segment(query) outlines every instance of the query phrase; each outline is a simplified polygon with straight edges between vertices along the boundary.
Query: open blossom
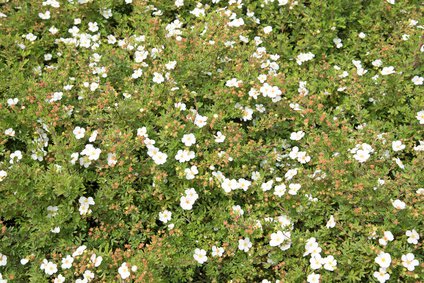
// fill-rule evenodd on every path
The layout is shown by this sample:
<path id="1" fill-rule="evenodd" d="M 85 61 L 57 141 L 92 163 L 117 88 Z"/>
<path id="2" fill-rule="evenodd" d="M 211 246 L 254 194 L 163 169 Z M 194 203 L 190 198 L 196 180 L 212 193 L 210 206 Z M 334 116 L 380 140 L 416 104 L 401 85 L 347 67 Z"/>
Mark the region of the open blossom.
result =
<path id="1" fill-rule="evenodd" d="M 89 160 L 96 160 L 99 158 L 101 151 L 99 148 L 93 148 L 95 147 L 91 144 L 86 144 L 85 148 L 81 153 L 81 155 L 86 156 L 87 156 Z"/>
<path id="2" fill-rule="evenodd" d="M 392 66 L 388 67 L 384 67 L 381 71 L 382 76 L 383 75 L 387 75 L 395 73 L 394 67 Z"/>
<path id="3" fill-rule="evenodd" d="M 305 133 L 303 131 L 300 131 L 296 132 L 292 132 L 290 136 L 290 139 L 293 140 L 298 141 L 302 139 L 304 137 Z"/>
<path id="4" fill-rule="evenodd" d="M 424 110 L 420 110 L 422 111 L 417 112 L 416 118 L 418 119 L 420 124 L 424 124 Z"/>
<path id="5" fill-rule="evenodd" d="M 200 264 L 202 264 L 207 261 L 206 251 L 205 250 L 196 248 L 193 256 L 196 261 Z"/>
<path id="6" fill-rule="evenodd" d="M 329 220 L 328 221 L 326 225 L 326 228 L 334 228 L 336 224 L 335 220 L 333 215 L 331 215 Z"/>
<path id="7" fill-rule="evenodd" d="M 406 146 L 403 144 L 402 143 L 402 142 L 398 140 L 399 141 L 393 141 L 392 144 L 392 149 L 395 151 L 400 151 L 404 149 L 405 149 Z"/>
<path id="8" fill-rule="evenodd" d="M 195 178 L 195 177 L 199 172 L 197 168 L 198 167 L 194 165 L 189 168 L 187 168 L 184 170 L 185 176 L 187 180 L 191 180 Z"/>
<path id="9" fill-rule="evenodd" d="M 220 257 L 222 256 L 224 252 L 224 248 L 222 247 L 220 247 L 212 246 L 212 256 L 215 257 Z"/>
<path id="10" fill-rule="evenodd" d="M 407 242 L 411 244 L 416 244 L 414 245 L 418 244 L 418 239 L 419 241 L 420 237 L 416 230 L 414 229 L 412 230 L 410 230 L 406 231 L 406 236 L 408 237 Z"/>
<path id="11" fill-rule="evenodd" d="M 330 255 L 323 259 L 324 270 L 325 269 L 330 271 L 334 271 L 336 269 L 337 263 L 337 262 L 332 255 Z"/>
<path id="12" fill-rule="evenodd" d="M 373 274 L 374 277 L 381 283 L 383 283 L 390 279 L 390 274 L 388 274 L 385 268 L 380 268 L 379 271 L 375 271 Z"/>
<path id="13" fill-rule="evenodd" d="M 245 252 L 248 252 L 249 250 L 252 246 L 252 244 L 249 238 L 247 237 L 243 239 L 239 239 L 239 243 L 238 247 L 240 251 L 241 250 Z"/>
<path id="14" fill-rule="evenodd" d="M 401 210 L 406 208 L 406 206 L 405 202 L 402 201 L 398 199 L 396 199 L 396 200 L 392 202 L 392 205 L 397 209 Z"/>
<path id="15" fill-rule="evenodd" d="M 410 253 L 409 253 L 405 255 L 402 255 L 401 260 L 402 258 L 402 264 L 406 269 L 407 267 L 408 271 L 412 271 L 416 268 L 415 267 L 419 265 L 419 261 L 415 259 L 415 258 L 414 254 Z"/>
<path id="16" fill-rule="evenodd" d="M 55 263 L 51 262 L 47 262 L 44 267 L 44 270 L 47 275 L 52 275 L 56 273 L 58 271 L 57 266 Z"/>
<path id="17" fill-rule="evenodd" d="M 169 210 L 165 210 L 159 213 L 159 220 L 164 223 L 166 223 L 171 220 L 172 212 L 168 211 Z"/>
<path id="18" fill-rule="evenodd" d="M 208 118 L 208 117 L 200 115 L 201 114 L 196 114 L 194 122 L 194 124 L 200 128 L 204 127 L 207 123 L 206 122 Z"/>
<path id="19" fill-rule="evenodd" d="M 127 263 L 125 262 L 118 268 L 118 272 L 122 279 L 125 279 L 129 277 L 130 275 L 130 269 L 128 267 Z"/>
<path id="20" fill-rule="evenodd" d="M 272 233 L 270 237 L 271 237 L 270 243 L 270 246 L 278 246 L 282 244 L 285 241 L 290 239 L 290 233 L 287 232 L 285 233 L 281 231 L 277 231 L 276 233 Z"/>
<path id="21" fill-rule="evenodd" d="M 224 142 L 226 137 L 219 131 L 218 131 L 215 136 L 215 142 L 220 143 Z"/>
<path id="22" fill-rule="evenodd" d="M 196 143 L 196 139 L 194 135 L 195 134 L 186 134 L 182 137 L 182 141 L 185 145 L 186 146 L 190 146 L 195 144 Z"/>
<path id="23" fill-rule="evenodd" d="M 415 84 L 413 85 L 423 85 L 424 82 L 424 78 L 423 77 L 415 76 L 410 80 Z"/>
<path id="24" fill-rule="evenodd" d="M 380 267 L 384 268 L 388 268 L 390 266 L 391 262 L 391 257 L 389 253 L 381 252 L 380 253 L 375 259 L 375 262 L 380 265 Z"/>
<path id="25" fill-rule="evenodd" d="M 225 86 L 230 87 L 234 87 L 238 88 L 242 82 L 241 80 L 237 80 L 237 78 L 233 78 L 229 80 L 228 80 L 225 85 Z"/>
<path id="26" fill-rule="evenodd" d="M 0 266 L 6 266 L 7 264 L 7 256 L 1 253 L 0 254 Z"/>
<path id="27" fill-rule="evenodd" d="M 177 155 L 176 153 L 175 159 L 181 163 L 189 161 L 194 158 L 195 158 L 195 154 L 194 151 L 184 150 L 178 150 Z"/>
<path id="28" fill-rule="evenodd" d="M 72 267 L 72 263 L 74 262 L 74 258 L 72 256 L 68 255 L 64 258 L 62 258 L 62 263 L 61 268 L 64 269 L 68 269 Z"/>
<path id="29" fill-rule="evenodd" d="M 394 238 L 393 234 L 389 231 L 385 231 L 384 234 L 383 238 L 380 238 L 379 241 L 380 245 L 386 246 L 389 241 L 393 241 L 394 239 Z"/>
<path id="30" fill-rule="evenodd" d="M 308 283 L 319 283 L 320 281 L 321 274 L 320 276 L 320 274 L 312 273 L 308 275 L 307 280 Z"/>
<path id="31" fill-rule="evenodd" d="M 305 62 L 313 59 L 316 56 L 313 53 L 309 52 L 307 53 L 301 53 L 296 57 L 296 61 L 298 65 L 302 65 Z"/>
<path id="32" fill-rule="evenodd" d="M 5 177 L 7 177 L 7 172 L 3 170 L 0 170 L 0 182 L 4 180 Z"/>

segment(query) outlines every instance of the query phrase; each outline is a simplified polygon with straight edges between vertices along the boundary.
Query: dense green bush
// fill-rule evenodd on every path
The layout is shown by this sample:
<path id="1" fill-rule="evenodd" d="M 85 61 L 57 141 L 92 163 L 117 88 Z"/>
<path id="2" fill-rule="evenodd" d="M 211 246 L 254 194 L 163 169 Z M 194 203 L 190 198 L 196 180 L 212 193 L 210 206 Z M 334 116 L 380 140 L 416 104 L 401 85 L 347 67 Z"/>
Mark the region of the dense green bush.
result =
<path id="1" fill-rule="evenodd" d="M 312 0 L 215 0 L 209 1 L 175 0 L 67 0 L 9 0 L 0 3 L 0 224 L 0 282 L 366 282 L 422 282 L 424 275 L 422 236 L 424 220 L 423 128 L 424 122 L 422 12 L 419 1 L 396 0 Z"/>

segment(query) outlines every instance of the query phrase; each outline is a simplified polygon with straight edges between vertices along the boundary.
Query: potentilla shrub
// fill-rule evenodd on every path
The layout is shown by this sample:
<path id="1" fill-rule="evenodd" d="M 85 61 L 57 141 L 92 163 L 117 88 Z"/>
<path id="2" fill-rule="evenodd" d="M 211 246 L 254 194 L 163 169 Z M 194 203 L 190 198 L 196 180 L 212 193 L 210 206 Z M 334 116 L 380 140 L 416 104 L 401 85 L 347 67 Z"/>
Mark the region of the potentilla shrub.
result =
<path id="1" fill-rule="evenodd" d="M 424 206 L 423 141 L 424 118 L 422 20 L 418 1 L 382 0 L 368 1 L 216 0 L 208 1 L 78 0 L 12 1 L 0 3 L 0 193 L 0 282 L 417 282 L 422 282 L 424 256 L 422 247 Z"/>

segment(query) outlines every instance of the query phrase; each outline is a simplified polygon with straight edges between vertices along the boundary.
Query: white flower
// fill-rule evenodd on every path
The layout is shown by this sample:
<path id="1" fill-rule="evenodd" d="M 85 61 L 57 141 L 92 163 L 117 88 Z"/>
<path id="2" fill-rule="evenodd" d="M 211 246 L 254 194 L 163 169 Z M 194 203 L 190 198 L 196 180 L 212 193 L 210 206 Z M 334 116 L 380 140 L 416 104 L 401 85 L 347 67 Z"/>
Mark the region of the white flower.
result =
<path id="1" fill-rule="evenodd" d="M 239 239 L 239 243 L 238 248 L 243 251 L 248 252 L 249 250 L 252 246 L 252 244 L 249 238 L 245 238 L 243 239 Z"/>
<path id="2" fill-rule="evenodd" d="M 424 78 L 419 76 L 415 76 L 410 80 L 416 85 L 423 85 L 424 81 Z"/>
<path id="3" fill-rule="evenodd" d="M 274 188 L 274 195 L 278 195 L 276 196 L 281 197 L 285 194 L 286 191 L 286 188 L 285 184 L 279 184 L 281 185 L 276 185 Z"/>
<path id="4" fill-rule="evenodd" d="M 196 261 L 200 264 L 202 264 L 207 261 L 206 251 L 205 250 L 196 248 L 193 256 Z"/>
<path id="5" fill-rule="evenodd" d="M 358 150 L 354 156 L 355 159 L 361 163 L 362 163 L 368 160 L 370 156 L 369 152 L 365 150 Z"/>
<path id="6" fill-rule="evenodd" d="M 281 231 L 277 231 L 276 233 L 272 233 L 270 237 L 271 237 L 270 243 L 270 246 L 277 246 L 281 245 L 284 241 L 289 239 L 288 234 L 285 234 Z"/>
<path id="7" fill-rule="evenodd" d="M 288 0 L 278 0 L 278 4 L 279 6 L 283 6 L 288 4 Z"/>
<path id="8" fill-rule="evenodd" d="M 339 38 L 335 38 L 334 37 L 333 42 L 336 46 L 336 48 L 340 48 L 343 47 L 342 40 Z"/>
<path id="9" fill-rule="evenodd" d="M 194 165 L 189 168 L 187 168 L 184 170 L 185 176 L 187 180 L 191 180 L 195 178 L 195 174 L 196 176 L 199 172 L 197 168 L 198 167 Z"/>
<path id="10" fill-rule="evenodd" d="M 80 246 L 79 246 L 72 255 L 72 257 L 74 257 L 82 255 L 84 251 L 85 251 L 87 247 L 84 245 Z"/>
<path id="11" fill-rule="evenodd" d="M 165 79 L 162 74 L 155 72 L 154 73 L 153 82 L 157 83 L 158 84 L 162 84 L 160 83 L 164 82 Z"/>
<path id="12" fill-rule="evenodd" d="M 402 210 L 406 208 L 406 206 L 405 202 L 402 201 L 398 199 L 396 199 L 396 200 L 392 202 L 392 205 L 397 209 Z"/>
<path id="13" fill-rule="evenodd" d="M 55 233 L 59 233 L 60 231 L 60 227 L 56 227 L 50 230 L 52 231 L 50 232 Z"/>
<path id="14" fill-rule="evenodd" d="M 415 256 L 411 253 L 409 253 L 405 255 L 402 255 L 401 260 L 402 258 L 402 265 L 408 269 L 408 271 L 412 271 L 416 268 L 414 267 L 419 265 L 419 261 L 415 259 Z"/>
<path id="15" fill-rule="evenodd" d="M 303 131 L 300 131 L 296 132 L 292 132 L 290 136 L 290 139 L 293 140 L 297 141 L 302 139 L 304 137 L 305 133 Z"/>
<path id="16" fill-rule="evenodd" d="M 301 184 L 295 183 L 293 183 L 289 185 L 289 189 L 288 193 L 291 195 L 297 195 L 297 193 L 300 189 L 301 188 Z"/>
<path id="17" fill-rule="evenodd" d="M 109 19 L 111 16 L 112 18 L 112 10 L 110 9 L 106 9 L 104 8 L 100 10 L 100 12 L 104 18 Z"/>
<path id="18" fill-rule="evenodd" d="M 196 139 L 194 135 L 195 134 L 185 134 L 182 138 L 182 142 L 186 145 L 184 146 L 188 146 L 188 147 L 195 144 L 196 143 Z"/>
<path id="19" fill-rule="evenodd" d="M 99 148 L 93 148 L 95 147 L 91 144 L 86 144 L 85 148 L 81 153 L 81 155 L 86 156 L 87 156 L 89 160 L 96 160 L 99 158 L 101 151 Z"/>
<path id="20" fill-rule="evenodd" d="M 89 31 L 94 32 L 98 31 L 99 30 L 97 22 L 90 22 L 88 23 L 89 29 L 88 27 Z"/>
<path id="21" fill-rule="evenodd" d="M 267 34 L 271 33 L 273 29 L 272 26 L 265 26 L 263 30 L 265 34 Z"/>
<path id="22" fill-rule="evenodd" d="M 180 205 L 182 209 L 187 210 L 191 210 L 193 206 L 194 203 L 191 198 L 190 198 L 186 196 L 181 196 L 180 201 Z"/>
<path id="23" fill-rule="evenodd" d="M 50 11 L 46 11 L 45 13 L 41 13 L 41 11 L 38 15 L 41 19 L 45 20 L 50 19 Z"/>
<path id="24" fill-rule="evenodd" d="M 234 87 L 238 88 L 242 82 L 241 80 L 237 80 L 237 78 L 233 78 L 229 80 L 228 80 L 225 85 L 225 86 L 230 87 Z"/>
<path id="25" fill-rule="evenodd" d="M 416 244 L 414 245 L 418 244 L 418 239 L 419 241 L 420 237 L 416 230 L 414 228 L 411 232 L 411 230 L 407 230 L 406 233 L 407 238 L 408 236 L 407 242 L 411 244 Z"/>
<path id="26" fill-rule="evenodd" d="M 177 155 L 176 153 L 175 159 L 181 163 L 189 161 L 194 158 L 195 158 L 195 154 L 194 151 L 184 150 L 178 150 Z"/>
<path id="27" fill-rule="evenodd" d="M 143 72 L 142 69 L 139 68 L 135 70 L 134 71 L 131 77 L 134 79 L 136 79 L 142 76 Z"/>
<path id="28" fill-rule="evenodd" d="M 383 283 L 390 279 L 390 274 L 387 273 L 385 268 L 380 268 L 379 271 L 375 271 L 373 274 L 374 277 L 381 283 Z"/>
<path id="29" fill-rule="evenodd" d="M 324 269 L 331 271 L 334 271 L 337 265 L 337 262 L 332 255 L 330 255 L 323 259 Z"/>
<path id="30" fill-rule="evenodd" d="M 240 205 L 236 205 L 232 207 L 233 212 L 238 215 L 240 215 L 240 216 L 244 214 L 244 212 Z"/>
<path id="31" fill-rule="evenodd" d="M 323 259 L 320 254 L 313 254 L 310 259 L 310 265 L 311 269 L 315 269 L 313 270 L 319 269 L 321 268 L 323 263 Z"/>
<path id="32" fill-rule="evenodd" d="M 379 240 L 379 244 L 385 246 L 386 246 L 389 241 L 393 241 L 394 239 L 394 238 L 393 234 L 389 231 L 385 231 L 384 234 L 383 238 L 380 238 Z"/>
<path id="33" fill-rule="evenodd" d="M 31 33 L 29 33 L 25 35 L 25 37 L 27 40 L 32 42 L 36 40 L 37 38 L 37 36 Z"/>
<path id="34" fill-rule="evenodd" d="M 130 271 L 128 267 L 126 262 L 125 262 L 119 267 L 118 272 L 123 280 L 124 279 L 125 279 L 129 277 L 130 275 Z"/>
<path id="35" fill-rule="evenodd" d="M 96 140 L 98 132 L 97 130 L 94 130 L 89 138 L 89 142 L 94 142 Z"/>
<path id="36" fill-rule="evenodd" d="M 335 220 L 333 215 L 331 215 L 329 220 L 328 221 L 326 225 L 326 228 L 334 228 L 336 224 Z"/>
<path id="37" fill-rule="evenodd" d="M 52 262 L 47 262 L 47 263 L 44 268 L 45 273 L 50 276 L 51 275 L 52 275 L 58 271 L 57 266 L 57 265 Z"/>
<path id="38" fill-rule="evenodd" d="M 5 135 L 12 137 L 16 136 L 15 135 L 15 130 L 14 132 L 13 128 L 9 128 L 7 129 L 6 129 L 4 133 L 5 133 Z"/>
<path id="39" fill-rule="evenodd" d="M 416 118 L 418 119 L 420 124 L 424 124 L 424 110 L 420 110 L 422 111 L 417 112 Z"/>
<path id="40" fill-rule="evenodd" d="M 22 152 L 18 150 L 10 154 L 10 159 L 9 163 L 12 164 L 14 164 L 15 159 L 17 159 L 17 161 L 21 160 L 22 158 Z"/>
<path id="41" fill-rule="evenodd" d="M 19 99 L 17 98 L 9 98 L 7 101 L 8 105 L 11 107 L 15 106 L 19 101 Z"/>
<path id="42" fill-rule="evenodd" d="M 367 35 L 363 32 L 360 32 L 358 35 L 359 38 L 364 39 L 366 36 Z"/>
<path id="43" fill-rule="evenodd" d="M 209 117 L 203 116 L 199 115 L 201 114 L 196 114 L 195 121 L 194 119 L 194 124 L 200 128 L 201 128 L 207 124 L 206 122 L 208 118 Z"/>
<path id="44" fill-rule="evenodd" d="M 320 276 L 320 274 L 312 273 L 308 275 L 307 280 L 308 283 L 319 283 L 320 281 L 321 274 Z"/>
<path id="45" fill-rule="evenodd" d="M 228 23 L 228 26 L 233 27 L 239 27 L 243 25 L 244 25 L 244 20 L 241 18 L 237 18 Z"/>
<path id="46" fill-rule="evenodd" d="M 384 268 L 388 268 L 390 266 L 391 262 L 391 257 L 389 253 L 382 252 L 375 258 L 375 262 L 380 265 L 380 267 Z"/>
<path id="47" fill-rule="evenodd" d="M 395 73 L 394 68 L 393 66 L 388 66 L 390 67 L 385 67 L 381 70 L 381 74 L 383 75 L 387 75 Z"/>
<path id="48" fill-rule="evenodd" d="M 117 158 L 115 153 L 108 153 L 107 161 L 109 166 L 113 167 L 114 166 L 117 164 Z"/>
<path id="49" fill-rule="evenodd" d="M 184 0 L 175 0 L 175 6 L 178 7 L 182 7 L 184 4 Z"/>
<path id="50" fill-rule="evenodd" d="M 59 274 L 57 278 L 54 279 L 53 283 L 64 283 L 65 281 L 65 277 L 63 275 Z"/>
<path id="51" fill-rule="evenodd" d="M 61 268 L 64 269 L 70 269 L 72 266 L 72 262 L 73 264 L 74 258 L 72 256 L 68 255 L 64 258 L 62 258 L 62 263 Z"/>
<path id="52" fill-rule="evenodd" d="M 302 65 L 305 62 L 313 59 L 316 56 L 313 53 L 309 52 L 307 53 L 301 53 L 297 56 L 296 61 L 298 65 Z"/>
<path id="53" fill-rule="evenodd" d="M 262 184 L 261 187 L 263 191 L 266 191 L 271 190 L 271 189 L 273 185 L 273 180 L 271 180 L 267 182 Z"/>
<path id="54" fill-rule="evenodd" d="M 378 67 L 382 66 L 383 63 L 381 59 L 376 59 L 378 60 L 374 60 L 372 63 L 373 66 Z"/>
<path id="55" fill-rule="evenodd" d="M 165 210 L 159 213 L 159 220 L 164 223 L 166 223 L 171 220 L 172 212 L 168 211 L 169 210 Z"/>
<path id="56" fill-rule="evenodd" d="M 395 4 L 395 0 L 386 0 L 388 3 L 394 5 Z"/>
<path id="57" fill-rule="evenodd" d="M 215 257 L 220 257 L 222 256 L 224 252 L 224 248 L 220 247 L 212 246 L 212 256 Z"/>
<path id="58" fill-rule="evenodd" d="M 7 264 L 7 256 L 1 253 L 0 254 L 0 266 L 6 266 Z"/>
<path id="59" fill-rule="evenodd" d="M 103 259 L 102 256 L 96 256 L 96 254 L 92 254 L 92 256 L 90 258 L 91 262 L 94 263 L 95 268 L 96 267 L 100 266 L 100 263 L 101 265 Z"/>
<path id="60" fill-rule="evenodd" d="M 215 142 L 220 143 L 224 142 L 226 137 L 227 136 L 223 135 L 219 130 L 214 137 L 215 137 Z"/>
<path id="61" fill-rule="evenodd" d="M 76 139 L 80 139 L 84 137 L 86 131 L 85 129 L 78 126 L 74 128 L 73 133 L 75 135 Z"/>
<path id="62" fill-rule="evenodd" d="M 403 142 L 399 140 L 397 141 L 393 141 L 392 144 L 392 149 L 395 151 L 400 151 L 404 149 L 405 149 L 405 145 L 401 143 Z"/>

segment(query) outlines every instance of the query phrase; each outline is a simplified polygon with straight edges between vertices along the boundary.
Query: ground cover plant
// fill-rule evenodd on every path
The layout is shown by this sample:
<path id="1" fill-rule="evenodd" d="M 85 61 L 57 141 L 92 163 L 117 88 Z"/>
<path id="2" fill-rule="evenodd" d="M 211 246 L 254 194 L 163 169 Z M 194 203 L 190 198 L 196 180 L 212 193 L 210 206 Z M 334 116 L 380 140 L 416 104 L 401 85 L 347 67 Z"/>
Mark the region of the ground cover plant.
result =
<path id="1" fill-rule="evenodd" d="M 404 0 L 208 0 L 98 0 L 2 0 L 0 8 L 0 282 L 332 282 L 422 282 L 424 278 L 423 228 L 424 204 L 423 153 L 424 149 L 423 38 L 422 7 L 420 1 Z"/>

